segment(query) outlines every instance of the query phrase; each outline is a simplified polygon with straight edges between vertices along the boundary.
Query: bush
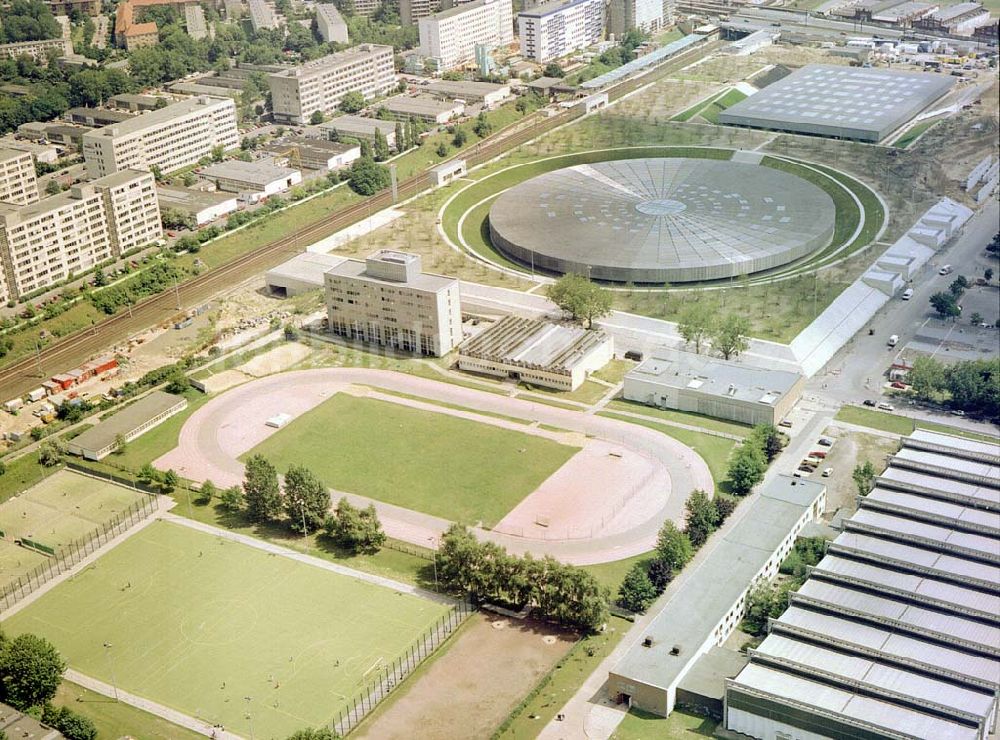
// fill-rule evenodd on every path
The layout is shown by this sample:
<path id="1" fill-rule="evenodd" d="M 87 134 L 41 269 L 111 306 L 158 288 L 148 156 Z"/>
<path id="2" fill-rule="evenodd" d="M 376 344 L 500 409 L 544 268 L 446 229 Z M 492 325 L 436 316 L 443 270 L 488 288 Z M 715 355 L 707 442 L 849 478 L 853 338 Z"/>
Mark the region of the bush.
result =
<path id="1" fill-rule="evenodd" d="M 69 740 L 95 740 L 98 734 L 96 726 L 89 718 L 77 713 L 66 707 L 53 707 L 50 703 L 43 706 L 42 717 L 42 722 L 59 731 Z"/>
<path id="2" fill-rule="evenodd" d="M 619 589 L 617 603 L 620 607 L 636 613 L 643 613 L 656 598 L 658 594 L 654 585 L 651 581 L 644 563 L 636 562 L 626 575 Z"/>

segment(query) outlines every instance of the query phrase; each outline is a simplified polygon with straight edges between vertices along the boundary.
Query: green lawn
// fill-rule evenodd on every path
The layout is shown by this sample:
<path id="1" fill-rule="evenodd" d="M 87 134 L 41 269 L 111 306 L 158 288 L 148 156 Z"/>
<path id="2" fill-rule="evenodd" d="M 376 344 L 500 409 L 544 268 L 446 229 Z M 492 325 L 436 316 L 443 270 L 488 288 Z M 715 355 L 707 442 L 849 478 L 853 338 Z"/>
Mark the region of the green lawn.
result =
<path id="1" fill-rule="evenodd" d="M 675 710 L 667 719 L 638 709 L 631 709 L 612 735 L 612 740 L 646 740 L 650 738 L 661 738 L 665 740 L 688 740 L 694 737 L 713 737 L 718 723 L 710 718 Z"/>
<path id="2" fill-rule="evenodd" d="M 748 95 L 734 88 L 727 91 L 721 96 L 716 98 L 707 106 L 701 110 L 700 116 L 711 123 L 715 124 L 719 123 L 718 118 L 719 114 L 728 108 L 745 99 Z"/>
<path id="3" fill-rule="evenodd" d="M 909 435 L 914 429 L 913 420 L 907 417 L 899 416 L 886 412 L 855 406 L 846 405 L 840 408 L 834 419 L 900 435 Z"/>
<path id="4" fill-rule="evenodd" d="M 96 725 L 99 738 L 122 738 L 128 736 L 142 740 L 203 740 L 203 736 L 124 703 L 115 701 L 111 698 L 98 694 L 71 682 L 63 680 L 53 701 L 54 705 L 67 707 L 73 711 L 90 719 Z"/>
<path id="5" fill-rule="evenodd" d="M 11 461 L 5 461 L 5 471 L 0 477 L 0 502 L 5 501 L 11 497 L 20 493 L 56 471 L 56 468 L 48 468 L 41 466 L 38 462 L 37 452 L 29 452 Z"/>
<path id="6" fill-rule="evenodd" d="M 245 455 L 260 453 L 284 472 L 291 464 L 306 464 L 330 487 L 460 522 L 495 524 L 579 450 L 541 437 L 431 411 L 418 410 L 387 401 L 338 394 L 281 429 Z"/>
<path id="7" fill-rule="evenodd" d="M 932 119 L 916 124 L 907 131 L 892 145 L 900 149 L 908 148 L 913 142 L 934 125 L 941 119 Z"/>
<path id="8" fill-rule="evenodd" d="M 193 389 L 184 394 L 189 403 L 186 408 L 127 444 L 123 453 L 113 453 L 103 460 L 107 465 L 135 472 L 145 463 L 150 462 L 177 446 L 180 432 L 184 424 L 192 414 L 209 400 L 209 396 Z"/>
<path id="9" fill-rule="evenodd" d="M 692 106 L 677 114 L 671 118 L 672 121 L 683 122 L 688 121 L 697 116 L 705 109 L 722 96 L 725 92 L 719 92 L 705 99 L 700 100 Z"/>
<path id="10" fill-rule="evenodd" d="M 603 585 L 610 589 L 613 597 L 617 596 L 619 588 L 625 576 L 635 563 L 644 562 L 651 559 L 653 551 L 628 558 L 594 565 L 581 566 L 590 573 Z"/>
<path id="11" fill-rule="evenodd" d="M 584 403 L 589 405 L 597 402 L 612 390 L 606 386 L 591 380 L 586 380 L 574 391 L 564 391 L 524 382 L 518 383 L 518 388 L 525 391 L 547 395 L 560 399 Z"/>
<path id="12" fill-rule="evenodd" d="M 592 377 L 609 383 L 616 384 L 621 383 L 628 372 L 636 367 L 637 363 L 630 360 L 620 359 L 612 359 L 609 363 L 599 370 L 594 372 Z"/>
<path id="13" fill-rule="evenodd" d="M 249 737 L 248 711 L 252 716 L 253 732 L 259 737 L 284 737 L 301 728 L 327 723 L 361 687 L 363 676 L 378 661 L 391 662 L 447 610 L 441 605 L 208 535 L 176 524 L 156 522 L 107 553 L 93 566 L 49 592 L 4 623 L 7 634 L 36 633 L 52 641 L 75 670 L 110 683 L 113 670 L 118 686 Z"/>

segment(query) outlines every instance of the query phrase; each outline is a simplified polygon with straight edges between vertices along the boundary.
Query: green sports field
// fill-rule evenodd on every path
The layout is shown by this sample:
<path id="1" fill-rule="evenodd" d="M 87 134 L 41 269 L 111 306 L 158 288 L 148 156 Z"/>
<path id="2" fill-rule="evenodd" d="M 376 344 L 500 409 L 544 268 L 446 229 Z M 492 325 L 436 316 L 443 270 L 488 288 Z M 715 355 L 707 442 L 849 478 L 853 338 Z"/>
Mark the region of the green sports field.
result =
<path id="1" fill-rule="evenodd" d="M 579 450 L 549 439 L 437 412 L 420 410 L 387 401 L 338 394 L 282 428 L 243 457 L 259 452 L 283 472 L 292 464 L 307 465 L 330 487 L 456 521 L 493 526 Z"/>
<path id="2" fill-rule="evenodd" d="M 121 486 L 63 470 L 50 476 L 23 493 L 0 504 L 0 529 L 3 533 L 3 540 L 0 546 L 0 588 L 45 560 L 44 556 L 14 544 L 15 539 L 27 538 L 56 549 L 91 533 L 146 495 Z"/>
<path id="3" fill-rule="evenodd" d="M 248 702 L 256 738 L 283 738 L 300 728 L 328 723 L 347 700 L 362 688 L 363 675 L 380 659 L 390 663 L 447 611 L 445 606 L 203 533 L 181 525 L 159 521 L 129 538 L 80 574 L 63 583 L 3 623 L 7 635 L 31 632 L 50 638 L 75 670 L 111 684 L 112 665 L 119 687 L 249 737 Z"/>

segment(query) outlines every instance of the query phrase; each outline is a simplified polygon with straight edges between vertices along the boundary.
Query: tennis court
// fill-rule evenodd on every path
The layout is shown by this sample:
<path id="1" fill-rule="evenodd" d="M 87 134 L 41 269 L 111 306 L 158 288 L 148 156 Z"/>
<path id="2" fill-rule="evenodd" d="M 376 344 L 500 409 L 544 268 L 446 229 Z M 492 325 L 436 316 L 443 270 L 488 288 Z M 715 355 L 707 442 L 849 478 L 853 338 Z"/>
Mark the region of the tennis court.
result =
<path id="1" fill-rule="evenodd" d="M 370 676 L 403 652 L 447 611 L 447 606 L 217 537 L 174 523 L 159 520 L 132 536 L 75 577 L 64 582 L 3 624 L 8 636 L 30 631 L 48 637 L 64 655 L 72 668 L 111 684 L 113 675 L 122 688 L 250 738 L 250 722 L 255 737 L 282 738 L 299 729 L 328 723 Z"/>
<path id="2" fill-rule="evenodd" d="M 0 530 L 3 534 L 0 550 L 0 588 L 33 569 L 46 559 L 44 555 L 14 544 L 15 540 L 28 539 L 56 550 L 88 535 L 134 504 L 139 498 L 147 495 L 115 484 L 99 480 L 63 469 L 50 476 L 26 491 L 0 505 Z"/>

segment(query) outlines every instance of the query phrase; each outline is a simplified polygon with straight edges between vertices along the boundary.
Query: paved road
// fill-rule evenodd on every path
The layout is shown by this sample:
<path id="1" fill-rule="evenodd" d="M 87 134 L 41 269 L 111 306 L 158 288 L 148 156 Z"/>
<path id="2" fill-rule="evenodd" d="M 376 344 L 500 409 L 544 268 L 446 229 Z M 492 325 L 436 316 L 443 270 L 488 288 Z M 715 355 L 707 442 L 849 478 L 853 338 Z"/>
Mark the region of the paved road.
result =
<path id="1" fill-rule="evenodd" d="M 714 485 L 706 463 L 690 448 L 663 434 L 635 424 L 471 389 L 401 373 L 370 369 L 341 368 L 300 371 L 269 376 L 237 387 L 208 402 L 191 416 L 181 431 L 178 447 L 154 463 L 162 469 L 173 468 L 186 477 L 195 480 L 211 479 L 217 484 L 230 485 L 243 479 L 243 465 L 236 458 L 268 435 L 263 422 L 278 412 L 300 415 L 348 384 L 366 385 L 452 403 L 488 414 L 520 417 L 624 446 L 649 459 L 659 461 L 669 477 L 671 493 L 646 520 L 615 531 L 587 538 L 546 540 L 475 529 L 477 536 L 505 546 L 511 553 L 549 554 L 567 563 L 588 564 L 614 561 L 649 551 L 654 546 L 658 530 L 665 520 L 682 521 L 687 493 L 696 488 L 713 491 Z M 423 546 L 436 541 L 451 522 L 441 518 L 350 494 L 346 498 L 356 505 L 374 504 L 386 531 L 392 537 Z M 627 505 L 618 516 L 627 517 L 632 514 Z M 656 476 L 649 485 L 660 484 L 661 478 Z"/>
<path id="2" fill-rule="evenodd" d="M 935 314 L 929 305 L 929 298 L 935 292 L 946 290 L 958 274 L 981 276 L 985 267 L 990 266 L 1000 273 L 1000 262 L 984 256 L 986 245 L 997 231 L 997 225 L 1000 220 L 1000 203 L 992 200 L 970 219 L 957 239 L 932 259 L 912 281 L 913 296 L 908 302 L 898 298 L 891 299 L 862 330 L 835 355 L 822 372 L 813 377 L 807 385 L 807 392 L 822 397 L 832 405 L 859 403 L 866 398 L 879 399 L 884 375 L 900 348 L 913 339 L 920 326 Z M 937 420 L 982 431 L 984 425 L 943 414 L 908 407 L 896 410 L 904 415 Z M 955 273 L 945 276 L 937 275 L 942 264 L 955 264 Z M 900 336 L 896 349 L 887 346 L 888 337 L 893 334 Z M 997 347 L 1000 352 L 1000 331 L 997 332 Z M 868 329 L 874 329 L 874 335 L 868 336 Z"/>

